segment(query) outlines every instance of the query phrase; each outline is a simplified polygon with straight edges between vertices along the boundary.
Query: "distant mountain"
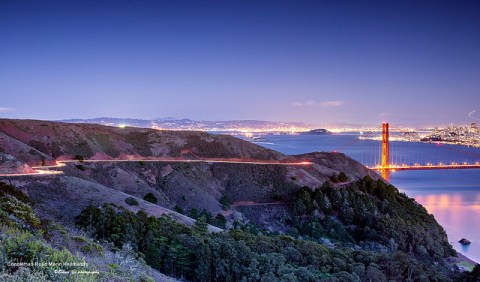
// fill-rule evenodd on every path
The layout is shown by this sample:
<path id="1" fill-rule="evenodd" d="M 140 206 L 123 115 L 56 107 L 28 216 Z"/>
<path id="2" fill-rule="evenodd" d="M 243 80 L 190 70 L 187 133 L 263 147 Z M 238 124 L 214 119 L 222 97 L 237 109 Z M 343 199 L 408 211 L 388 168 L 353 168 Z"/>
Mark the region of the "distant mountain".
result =
<path id="1" fill-rule="evenodd" d="M 193 130 L 216 131 L 272 131 L 291 131 L 308 130 L 314 128 L 314 126 L 306 123 L 296 122 L 279 122 L 271 121 L 249 120 L 205 121 L 197 121 L 189 119 L 180 119 L 172 117 L 162 118 L 158 118 L 150 120 L 144 119 L 118 118 L 99 117 L 101 118 L 85 119 L 73 119 L 61 120 L 61 122 L 76 123 L 83 123 L 98 124 L 112 126 L 126 126 L 146 128 L 166 129 L 177 130 Z"/>
<path id="2" fill-rule="evenodd" d="M 164 121 L 173 120 L 177 120 L 177 118 L 173 117 L 166 117 L 164 118 L 157 118 L 154 120 L 159 121 Z"/>
<path id="3" fill-rule="evenodd" d="M 99 117 L 101 118 L 85 119 L 74 119 L 60 120 L 61 122 L 74 123 L 82 123 L 97 124 L 113 126 L 117 126 L 126 125 L 134 127 L 146 127 L 148 128 L 152 126 L 153 121 L 151 120 L 138 119 L 126 118 L 119 118 Z"/>
<path id="4" fill-rule="evenodd" d="M 336 122 L 332 122 L 330 123 L 322 124 L 322 127 L 327 128 L 355 128 L 374 127 L 379 126 L 377 125 L 371 125 L 352 123 Z"/>

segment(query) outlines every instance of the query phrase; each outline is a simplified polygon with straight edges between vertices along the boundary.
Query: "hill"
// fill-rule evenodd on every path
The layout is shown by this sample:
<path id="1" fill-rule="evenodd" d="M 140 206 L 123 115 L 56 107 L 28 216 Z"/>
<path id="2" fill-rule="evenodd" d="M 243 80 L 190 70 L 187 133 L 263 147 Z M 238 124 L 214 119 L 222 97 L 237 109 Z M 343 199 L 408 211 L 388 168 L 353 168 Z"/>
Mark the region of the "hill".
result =
<path id="1" fill-rule="evenodd" d="M 33 208 L 40 218 L 60 223 L 74 230 L 82 229 L 94 238 L 120 249 L 125 245 L 132 246 L 139 259 L 145 259 L 150 266 L 171 276 L 197 281 L 239 280 L 248 273 L 254 274 L 247 280 L 317 281 L 321 279 L 365 279 L 378 276 L 379 282 L 385 279 L 402 280 L 412 278 L 448 281 L 457 278 L 457 268 L 448 258 L 455 255 L 443 229 L 425 209 L 384 181 L 376 174 L 343 154 L 321 152 L 292 156 L 285 155 L 230 136 L 188 131 L 171 131 L 27 120 L 4 120 L 0 122 L 0 150 L 15 162 L 28 165 L 53 164 L 57 160 L 79 160 L 66 164 L 63 175 L 8 177 L 9 181 L 31 199 Z M 180 162 L 201 159 L 242 160 L 261 160 L 269 164 L 201 162 Z M 221 252 L 232 256 L 230 261 L 223 261 L 217 256 L 205 256 L 206 252 Z M 183 265 L 172 265 L 171 257 L 184 258 Z M 282 162 L 306 162 L 310 165 L 281 165 Z M 171 158 L 178 162 L 150 161 L 159 158 Z M 226 265 L 237 265 L 237 270 L 225 270 Z M 317 250 L 315 254 L 308 254 L 306 247 Z M 137 161 L 123 162 L 109 162 L 128 159 Z M 283 254 L 280 245 L 290 250 Z M 217 243 L 230 250 L 218 249 Z M 172 231 L 158 233 L 158 228 Z M 240 261 L 238 251 L 245 255 Z M 103 160 L 99 162 L 89 162 L 85 160 Z"/>
<path id="2" fill-rule="evenodd" d="M 378 176 L 342 154 L 317 153 L 299 156 L 288 156 L 227 135 L 213 135 L 201 132 L 183 131 L 161 131 L 149 129 L 129 128 L 121 128 L 87 124 L 78 124 L 25 120 L 0 120 L 0 133 L 7 137 L 0 139 L 0 149 L 31 165 L 40 165 L 43 158 L 47 164 L 53 163 L 55 159 L 72 159 L 79 157 L 86 159 L 137 159 L 155 157 L 166 157 L 178 159 L 193 159 L 208 158 L 269 160 L 273 161 L 304 160 L 312 161 L 313 165 L 306 167 L 280 167 L 273 165 L 258 166 L 237 164 L 175 163 L 134 162 L 130 163 L 86 163 L 71 165 L 65 169 L 65 175 L 73 176 L 97 184 L 141 198 L 151 192 L 158 200 L 158 204 L 171 209 L 177 207 L 185 212 L 194 208 L 201 211 L 205 210 L 213 214 L 221 212 L 223 208 L 219 201 L 225 195 L 231 202 L 242 201 L 271 201 L 278 197 L 292 197 L 298 188 L 306 185 L 312 187 L 322 184 L 333 174 L 343 171 L 350 175 L 352 179 L 361 179 L 365 174 L 378 179 Z M 75 185 L 75 181 L 67 180 L 64 185 Z M 74 198 L 72 208 L 78 205 L 78 200 Z M 91 198 L 104 198 L 100 192 L 98 197 Z M 55 183 L 48 187 L 56 187 Z"/>

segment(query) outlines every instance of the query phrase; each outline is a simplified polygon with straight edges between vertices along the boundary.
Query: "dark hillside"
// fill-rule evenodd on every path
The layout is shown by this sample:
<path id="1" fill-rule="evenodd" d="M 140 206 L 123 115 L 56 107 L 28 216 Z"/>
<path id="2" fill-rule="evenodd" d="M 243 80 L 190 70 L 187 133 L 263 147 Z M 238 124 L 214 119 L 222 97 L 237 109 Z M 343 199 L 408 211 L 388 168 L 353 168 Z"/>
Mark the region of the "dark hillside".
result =
<path id="1" fill-rule="evenodd" d="M 15 139 L 20 144 L 16 147 L 12 145 L 13 140 L 4 140 L 0 146 L 5 149 L 8 145 L 9 153 L 20 158 L 26 144 L 32 149 L 41 152 L 54 159 L 59 158 L 74 158 L 77 154 L 87 159 L 96 158 L 116 158 L 124 156 L 205 158 L 228 158 L 270 160 L 280 160 L 286 157 L 279 153 L 230 136 L 222 135 L 213 135 L 201 132 L 185 131 L 162 131 L 151 129 L 129 128 L 121 128 L 90 124 L 77 124 L 31 120 L 16 120 L 0 119 L 0 132 L 11 138 Z M 32 157 L 27 161 L 40 163 L 40 156 Z"/>

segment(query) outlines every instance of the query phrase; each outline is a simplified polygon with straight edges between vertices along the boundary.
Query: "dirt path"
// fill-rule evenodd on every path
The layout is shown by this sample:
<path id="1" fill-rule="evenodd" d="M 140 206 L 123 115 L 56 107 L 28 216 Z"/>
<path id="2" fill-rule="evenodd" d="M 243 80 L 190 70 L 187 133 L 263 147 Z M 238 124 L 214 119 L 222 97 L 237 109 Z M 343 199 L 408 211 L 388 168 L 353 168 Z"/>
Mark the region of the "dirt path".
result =
<path id="1" fill-rule="evenodd" d="M 284 201 L 264 202 L 246 201 L 236 201 L 238 202 L 234 202 L 231 206 L 233 207 L 246 206 L 256 206 L 273 205 L 281 205 L 287 203 Z"/>
<path id="2" fill-rule="evenodd" d="M 258 206 L 277 205 L 283 205 L 287 203 L 284 201 L 265 202 L 245 201 L 237 201 L 232 204 L 230 209 L 221 212 L 221 214 L 226 217 L 227 217 L 233 213 L 233 209 L 237 207 L 250 206 Z"/>

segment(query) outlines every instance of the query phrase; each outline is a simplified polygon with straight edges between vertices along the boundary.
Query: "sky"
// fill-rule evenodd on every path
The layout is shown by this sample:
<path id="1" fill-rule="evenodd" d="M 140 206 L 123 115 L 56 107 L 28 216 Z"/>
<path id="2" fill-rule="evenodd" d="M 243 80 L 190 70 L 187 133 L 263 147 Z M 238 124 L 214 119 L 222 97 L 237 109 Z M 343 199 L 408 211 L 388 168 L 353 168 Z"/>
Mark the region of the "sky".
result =
<path id="1" fill-rule="evenodd" d="M 480 1 L 261 1 L 177 1 L 48 1 L 0 0 L 0 118 L 60 119 L 105 117 L 154 118 L 169 117 L 211 120 L 253 119 L 279 121 L 297 121 L 318 124 L 338 123 L 375 124 L 385 121 L 400 125 L 431 125 L 474 122 L 467 114 L 480 119 Z"/>

